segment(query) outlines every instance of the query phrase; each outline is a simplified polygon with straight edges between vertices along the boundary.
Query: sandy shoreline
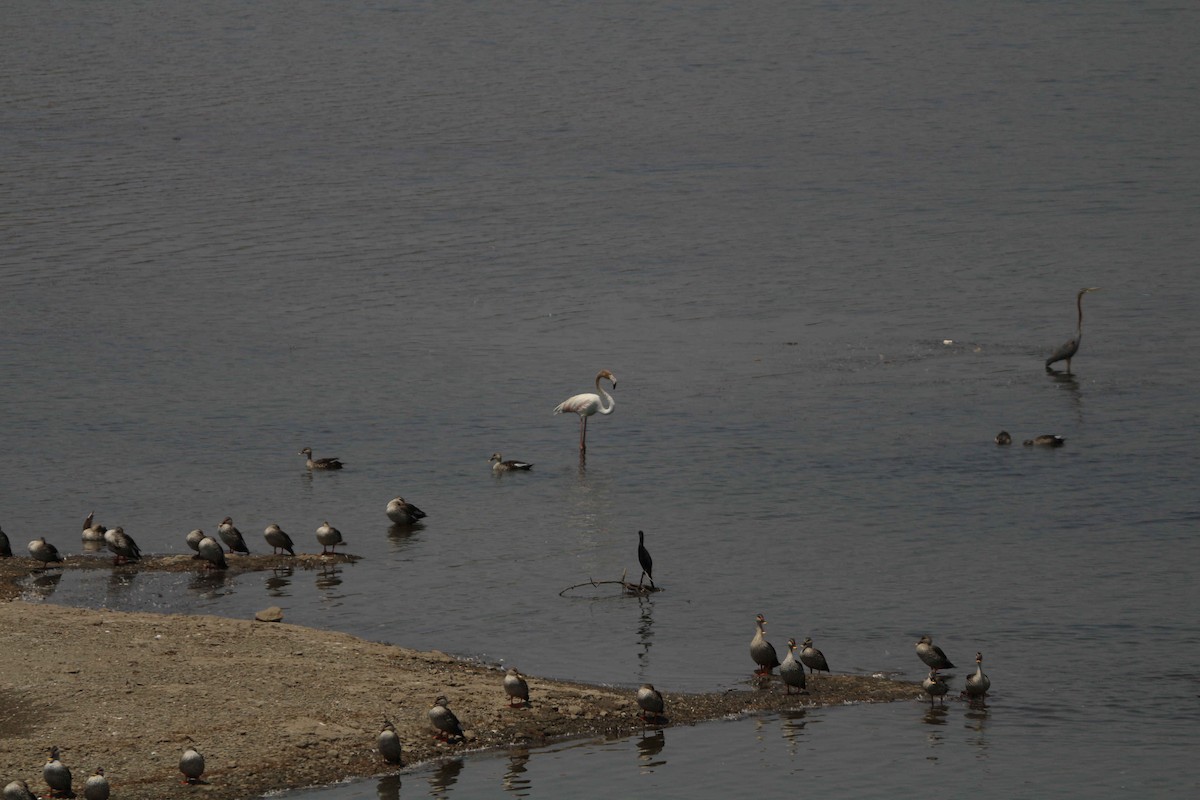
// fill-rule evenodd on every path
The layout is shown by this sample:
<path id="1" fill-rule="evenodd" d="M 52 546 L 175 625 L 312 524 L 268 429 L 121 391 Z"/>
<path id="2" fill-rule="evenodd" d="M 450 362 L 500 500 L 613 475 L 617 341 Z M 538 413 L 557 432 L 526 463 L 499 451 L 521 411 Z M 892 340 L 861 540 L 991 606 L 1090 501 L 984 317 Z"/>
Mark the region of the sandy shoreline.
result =
<path id="1" fill-rule="evenodd" d="M 406 766 L 450 753 L 512 745 L 537 745 L 568 737 L 631 734 L 641 730 L 633 690 L 527 677 L 532 700 L 528 708 L 507 709 L 499 671 L 434 652 L 418 652 L 333 632 L 290 625 L 213 617 L 113 612 L 0 599 L 0 786 L 19 778 L 41 795 L 48 791 L 40 773 L 48 746 L 58 744 L 79 792 L 86 777 L 103 765 L 117 797 L 139 800 L 191 792 L 213 799 L 253 797 L 271 791 L 396 772 L 374 749 L 385 714 L 397 726 Z M 776 677 L 766 689 L 707 694 L 676 694 L 663 685 L 668 725 L 690 724 L 753 711 L 854 702 L 882 702 L 919 697 L 918 685 L 878 678 L 838 675 L 809 681 L 810 695 L 785 697 Z M 438 743 L 431 735 L 426 714 L 436 695 L 445 694 L 470 737 L 462 746 Z M 181 787 L 177 760 L 186 746 L 194 746 L 207 757 L 206 785 Z M 30 559 L 0 559 L 0 583 L 12 598 L 16 579 L 29 575 Z M 172 569 L 181 557 L 189 570 L 195 563 L 185 556 L 164 558 L 163 568 Z"/>

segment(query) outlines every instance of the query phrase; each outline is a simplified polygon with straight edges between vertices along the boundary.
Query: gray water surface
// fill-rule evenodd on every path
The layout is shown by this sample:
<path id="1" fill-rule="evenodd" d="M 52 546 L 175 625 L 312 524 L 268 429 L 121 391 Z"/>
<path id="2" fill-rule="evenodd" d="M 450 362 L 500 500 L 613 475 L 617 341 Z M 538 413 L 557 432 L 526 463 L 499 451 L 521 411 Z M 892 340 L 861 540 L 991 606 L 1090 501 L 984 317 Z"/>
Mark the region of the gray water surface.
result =
<path id="1" fill-rule="evenodd" d="M 27 597 L 83 606 L 244 616 L 266 605 L 283 605 L 288 621 L 566 678 L 630 687 L 649 680 L 668 694 L 745 685 L 754 614 L 764 613 L 775 645 L 811 634 L 837 672 L 924 676 L 912 644 L 929 632 L 964 671 L 980 649 L 994 686 L 987 712 L 904 703 L 730 721 L 616 742 L 578 741 L 521 753 L 478 755 L 390 779 L 322 790 L 320 797 L 452 795 L 717 797 L 817 793 L 824 797 L 1181 795 L 1196 790 L 1200 679 L 1196 330 L 1200 9 L 1170 3 L 395 3 L 15 3 L 5 13 L 0 128 L 0 360 L 5 458 L 0 459 L 0 522 L 17 547 L 41 534 L 74 556 L 85 514 L 131 533 L 147 553 L 183 553 L 183 534 L 231 515 L 259 553 L 263 526 L 276 521 L 309 553 L 324 519 L 339 527 L 361 562 L 320 571 L 222 577 L 76 571 L 29 582 Z M 604 368 L 618 375 L 615 413 L 590 421 L 586 461 L 577 454 L 577 420 L 549 413 Z M 637 530 L 645 530 L 662 592 L 647 601 L 560 589 L 636 571 Z M 1041 360 L 1074 332 L 1076 291 L 1101 286 L 1086 298 L 1083 345 L 1069 375 L 1045 373 Z M 399 493 L 430 515 L 415 529 L 392 529 L 383 508 Z M 486 460 L 493 451 L 536 463 L 531 473 L 493 476 Z M 298 449 L 345 460 L 342 473 L 307 474 Z M 1063 449 L 1022 448 L 1018 441 L 1045 432 L 1066 436 Z M 991 444 L 1004 427 L 1019 444 Z"/>

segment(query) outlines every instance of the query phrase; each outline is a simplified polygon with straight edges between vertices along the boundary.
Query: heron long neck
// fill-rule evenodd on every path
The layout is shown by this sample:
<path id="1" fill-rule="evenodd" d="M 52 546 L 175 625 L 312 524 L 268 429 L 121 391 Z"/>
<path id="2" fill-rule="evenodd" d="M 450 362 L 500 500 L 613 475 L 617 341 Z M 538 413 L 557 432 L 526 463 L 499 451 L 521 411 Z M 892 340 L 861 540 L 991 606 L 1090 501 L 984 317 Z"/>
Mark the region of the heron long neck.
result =
<path id="1" fill-rule="evenodd" d="M 611 414 L 615 407 L 615 399 L 602 388 L 600 382 L 602 377 L 598 376 L 595 383 L 597 392 L 601 397 L 601 406 L 597 409 L 597 413 L 604 415 Z M 609 403 L 605 407 L 605 401 Z"/>
<path id="2" fill-rule="evenodd" d="M 1082 291 L 1078 294 L 1077 301 L 1077 309 L 1078 313 L 1077 326 L 1077 339 L 1081 337 L 1082 319 L 1083 316 L 1082 311 L 1082 298 L 1086 292 Z"/>

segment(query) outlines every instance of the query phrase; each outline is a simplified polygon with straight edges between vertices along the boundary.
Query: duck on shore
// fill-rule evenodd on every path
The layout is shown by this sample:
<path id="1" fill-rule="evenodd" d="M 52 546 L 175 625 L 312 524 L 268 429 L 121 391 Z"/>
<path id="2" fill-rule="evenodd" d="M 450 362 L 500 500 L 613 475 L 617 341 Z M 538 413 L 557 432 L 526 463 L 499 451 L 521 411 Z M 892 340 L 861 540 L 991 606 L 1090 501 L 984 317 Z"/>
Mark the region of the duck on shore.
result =
<path id="1" fill-rule="evenodd" d="M 765 637 L 765 617 L 759 613 L 756 617 L 756 632 L 750 645 L 750 653 L 753 660 L 758 666 L 754 675 L 769 675 L 775 667 L 779 667 L 780 663 L 777 652 L 774 647 Z"/>
<path id="2" fill-rule="evenodd" d="M 51 563 L 60 563 L 64 561 L 57 549 L 54 545 L 47 542 L 43 536 L 29 542 L 27 548 L 30 555 L 34 560 L 42 562 L 43 566 L 42 569 L 48 568 Z"/>

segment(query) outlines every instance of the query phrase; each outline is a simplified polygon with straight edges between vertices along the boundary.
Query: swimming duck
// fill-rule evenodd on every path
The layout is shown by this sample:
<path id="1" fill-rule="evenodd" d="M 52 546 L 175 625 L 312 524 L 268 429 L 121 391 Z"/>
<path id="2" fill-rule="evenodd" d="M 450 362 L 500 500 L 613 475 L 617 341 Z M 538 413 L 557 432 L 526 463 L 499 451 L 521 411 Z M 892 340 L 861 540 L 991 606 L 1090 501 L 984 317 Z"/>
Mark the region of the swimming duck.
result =
<path id="1" fill-rule="evenodd" d="M 773 645 L 765 639 L 764 625 L 766 621 L 762 614 L 757 614 L 756 619 L 756 632 L 750 645 L 750 653 L 754 662 L 760 666 L 755 672 L 756 675 L 769 675 L 775 667 L 779 667 L 780 663 L 776 650 Z"/>
<path id="2" fill-rule="evenodd" d="M 37 796 L 30 790 L 27 783 L 22 780 L 15 780 L 7 784 L 4 789 L 3 796 L 4 800 L 38 800 Z"/>
<path id="3" fill-rule="evenodd" d="M 61 762 L 59 749 L 56 745 L 49 749 L 49 755 L 46 763 L 43 768 L 43 776 L 45 781 L 50 788 L 52 797 L 74 797 L 71 790 L 72 776 L 68 767 Z"/>
<path id="4" fill-rule="evenodd" d="M 186 534 L 186 544 L 194 551 L 198 554 L 193 558 L 199 558 L 199 544 L 202 539 L 207 537 L 201 529 L 195 529 Z"/>
<path id="5" fill-rule="evenodd" d="M 108 549 L 115 554 L 114 565 L 125 564 L 128 560 L 140 560 L 140 549 L 134 540 L 123 531 L 123 527 L 119 526 L 114 529 L 107 530 L 104 535 L 104 540 Z"/>
<path id="6" fill-rule="evenodd" d="M 930 696 L 930 702 L 932 707 L 934 698 L 939 698 L 939 702 L 944 705 L 942 698 L 946 695 L 949 689 L 948 685 L 945 680 L 935 669 L 931 669 L 927 678 L 923 680 L 922 685 L 923 690 Z"/>
<path id="7" fill-rule="evenodd" d="M 107 800 L 110 796 L 110 786 L 102 767 L 98 767 L 92 776 L 89 777 L 85 783 L 84 790 L 84 794 L 85 800 Z"/>
<path id="8" fill-rule="evenodd" d="M 107 529 L 102 524 L 94 523 L 94 511 L 88 515 L 83 524 L 81 535 L 82 541 L 89 542 L 101 542 L 105 541 L 104 535 Z"/>
<path id="9" fill-rule="evenodd" d="M 806 686 L 804 664 L 796 660 L 794 653 L 797 645 L 794 638 L 789 638 L 787 642 L 788 652 L 780 666 L 780 675 L 786 687 L 785 694 L 790 695 L 793 688 L 804 690 Z"/>
<path id="10" fill-rule="evenodd" d="M 242 554 L 249 554 L 250 552 L 241 533 L 233 524 L 231 517 L 227 517 L 223 519 L 218 528 L 219 535 L 231 552 L 236 552 Z"/>
<path id="11" fill-rule="evenodd" d="M 377 747 L 386 762 L 390 764 L 401 764 L 402 757 L 401 744 L 394 726 L 389 720 L 385 719 L 383 727 L 377 738 Z"/>
<path id="12" fill-rule="evenodd" d="M 518 707 L 528 703 L 529 697 L 529 690 L 527 682 L 516 667 L 510 667 L 507 671 L 503 680 L 503 688 L 509 699 L 509 707 L 513 707 L 516 699 Z"/>
<path id="13" fill-rule="evenodd" d="M 326 521 L 316 531 L 316 538 L 323 548 L 322 555 L 336 554 L 336 546 L 344 543 L 343 538 L 339 530 L 335 528 Z"/>
<path id="14" fill-rule="evenodd" d="M 307 447 L 298 452 L 306 457 L 306 467 L 310 470 L 341 470 L 344 466 L 338 457 L 329 457 L 317 459 L 312 458 L 312 449 Z"/>
<path id="15" fill-rule="evenodd" d="M 202 783 L 201 777 L 205 770 L 205 760 L 202 754 L 192 747 L 188 747 L 182 755 L 179 764 L 179 769 L 185 777 L 184 783 L 189 784 L 195 784 Z"/>
<path id="16" fill-rule="evenodd" d="M 10 543 L 8 537 L 0 527 L 0 557 L 12 557 L 12 552 Z"/>
<path id="17" fill-rule="evenodd" d="M 1034 437 L 1033 439 L 1025 440 L 1023 444 L 1026 446 L 1037 446 L 1060 447 L 1065 443 L 1065 438 L 1058 435 L 1045 434 Z"/>
<path id="18" fill-rule="evenodd" d="M 61 562 L 64 560 L 59 554 L 55 546 L 47 542 L 44 537 L 40 537 L 30 542 L 27 547 L 31 557 L 35 560 L 43 562 L 43 569 L 47 568 L 49 564 Z"/>
<path id="19" fill-rule="evenodd" d="M 264 531 L 264 536 L 268 544 L 272 546 L 273 550 L 273 555 L 278 554 L 280 550 L 286 550 L 289 555 L 295 556 L 293 543 L 289 535 L 281 529 L 278 524 L 272 523 Z"/>
<path id="20" fill-rule="evenodd" d="M 810 673 L 817 671 L 830 672 L 829 667 L 825 658 L 822 652 L 814 647 L 812 637 L 806 637 L 802 644 L 802 649 L 799 657 L 802 664 L 810 668 Z"/>
<path id="21" fill-rule="evenodd" d="M 417 507 L 405 501 L 403 497 L 398 496 L 389 501 L 386 508 L 386 514 L 391 521 L 398 525 L 407 525 L 415 523 L 428 515 Z"/>
<path id="22" fill-rule="evenodd" d="M 448 707 L 448 699 L 444 696 L 439 696 L 428 712 L 428 716 L 432 724 L 437 731 L 437 738 L 448 741 L 454 738 L 465 740 L 465 736 L 459 721 L 455 715 Z"/>
<path id="23" fill-rule="evenodd" d="M 493 470 L 497 472 L 516 471 L 526 471 L 531 469 L 534 464 L 517 460 L 502 460 L 501 453 L 495 452 L 490 458 Z"/>
<path id="24" fill-rule="evenodd" d="M 967 676 L 965 686 L 965 692 L 967 696 L 973 700 L 982 700 L 990 688 L 991 683 L 989 678 L 982 670 L 982 654 L 978 651 L 975 658 L 976 670 L 973 674 Z"/>
<path id="25" fill-rule="evenodd" d="M 199 558 L 209 562 L 208 568 L 228 569 L 228 565 L 224 555 L 224 551 L 220 544 L 214 538 L 207 536 L 202 537 L 197 546 L 197 553 Z"/>
<path id="26" fill-rule="evenodd" d="M 644 532 L 640 530 L 638 532 L 639 537 L 638 554 L 638 558 L 642 571 L 642 577 L 650 577 L 651 587 L 656 588 L 652 576 L 653 561 L 648 551 L 644 545 Z M 639 578 L 639 586 L 641 586 L 642 578 Z"/>
<path id="27" fill-rule="evenodd" d="M 643 685 L 637 690 L 636 701 L 641 710 L 640 718 L 645 722 L 651 722 L 664 712 L 664 702 L 661 693 L 648 683 Z M 651 715 L 648 719 L 647 715 Z"/>
<path id="28" fill-rule="evenodd" d="M 1006 431 L 1002 430 L 995 436 L 995 443 L 1002 446 L 1011 444 L 1012 438 L 1010 434 Z"/>
<path id="29" fill-rule="evenodd" d="M 933 645 L 930 635 L 923 635 L 916 644 L 916 653 L 921 660 L 935 671 L 942 669 L 951 669 L 955 666 L 950 661 L 940 647 Z"/>

